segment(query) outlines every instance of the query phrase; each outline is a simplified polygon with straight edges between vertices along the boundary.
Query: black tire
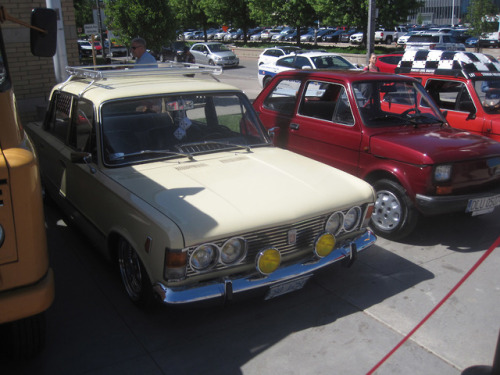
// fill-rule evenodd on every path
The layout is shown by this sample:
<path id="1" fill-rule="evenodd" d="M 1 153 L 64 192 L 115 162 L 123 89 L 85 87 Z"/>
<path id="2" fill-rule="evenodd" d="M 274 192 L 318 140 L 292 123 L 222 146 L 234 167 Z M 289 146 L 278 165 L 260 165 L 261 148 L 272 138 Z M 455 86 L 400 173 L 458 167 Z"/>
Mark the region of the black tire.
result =
<path id="1" fill-rule="evenodd" d="M 391 180 L 383 179 L 373 184 L 376 194 L 376 199 L 375 206 L 370 225 L 376 234 L 388 239 L 394 240 L 403 238 L 412 232 L 417 223 L 419 214 L 415 208 L 413 203 L 408 196 L 404 188 L 398 183 Z"/>
<path id="2" fill-rule="evenodd" d="M 0 326 L 0 335 L 2 342 L 2 352 L 5 353 L 8 358 L 15 359 L 27 359 L 32 358 L 41 352 L 45 344 L 46 328 L 46 322 L 44 312 L 39 314 Z"/>
<path id="3" fill-rule="evenodd" d="M 211 66 L 215 66 L 215 64 L 213 60 L 209 60 L 208 64 Z"/>
<path id="4" fill-rule="evenodd" d="M 151 282 L 147 273 L 139 257 L 133 248 L 125 239 L 121 238 L 118 242 L 118 247 L 117 256 L 120 273 L 123 285 L 127 294 L 133 303 L 141 307 L 147 307 L 151 306 L 154 300 L 154 295 Z"/>
<path id="5" fill-rule="evenodd" d="M 392 44 L 392 38 L 390 35 L 388 38 L 387 36 L 386 43 L 388 45 Z"/>

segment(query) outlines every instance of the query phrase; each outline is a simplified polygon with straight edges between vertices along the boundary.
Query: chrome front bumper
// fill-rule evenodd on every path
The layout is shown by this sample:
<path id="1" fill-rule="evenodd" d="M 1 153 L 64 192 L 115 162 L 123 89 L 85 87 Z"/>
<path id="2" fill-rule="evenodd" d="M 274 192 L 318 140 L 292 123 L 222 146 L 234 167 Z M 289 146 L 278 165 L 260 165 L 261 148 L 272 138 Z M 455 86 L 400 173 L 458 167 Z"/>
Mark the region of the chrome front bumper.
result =
<path id="1" fill-rule="evenodd" d="M 256 277 L 254 275 L 236 279 L 226 278 L 201 284 L 195 286 L 171 287 L 167 287 L 160 283 L 155 284 L 154 288 L 163 303 L 171 305 L 179 305 L 220 299 L 223 302 L 232 300 L 235 295 L 250 292 L 255 292 L 261 289 L 265 290 L 275 285 L 312 274 L 316 271 L 344 259 L 350 263 L 355 260 L 357 253 L 372 245 L 376 240 L 376 236 L 370 231 L 366 231 L 351 242 L 340 248 L 335 249 L 332 253 L 323 258 L 302 263 L 288 265 L 278 269 L 268 276 Z"/>

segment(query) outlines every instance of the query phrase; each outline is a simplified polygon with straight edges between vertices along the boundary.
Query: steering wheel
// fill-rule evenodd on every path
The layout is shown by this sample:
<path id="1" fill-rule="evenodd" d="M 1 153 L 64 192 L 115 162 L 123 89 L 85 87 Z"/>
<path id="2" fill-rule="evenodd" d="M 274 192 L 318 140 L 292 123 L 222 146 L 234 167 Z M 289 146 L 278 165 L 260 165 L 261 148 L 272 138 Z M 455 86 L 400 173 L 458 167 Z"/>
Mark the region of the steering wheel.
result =
<path id="1" fill-rule="evenodd" d="M 416 108 L 410 108 L 406 110 L 400 115 L 405 116 L 412 112 L 419 113 L 420 113 L 420 110 Z"/>

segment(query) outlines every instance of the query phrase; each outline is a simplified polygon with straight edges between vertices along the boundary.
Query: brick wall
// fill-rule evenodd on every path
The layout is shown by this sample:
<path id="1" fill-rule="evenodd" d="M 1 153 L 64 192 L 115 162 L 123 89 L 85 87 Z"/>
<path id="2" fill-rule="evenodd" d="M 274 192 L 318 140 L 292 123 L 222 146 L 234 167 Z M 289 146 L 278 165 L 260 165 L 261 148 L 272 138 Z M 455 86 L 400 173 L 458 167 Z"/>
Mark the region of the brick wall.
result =
<path id="1" fill-rule="evenodd" d="M 9 21 L 2 23 L 2 31 L 6 47 L 6 51 L 20 115 L 23 122 L 31 121 L 37 118 L 37 107 L 46 107 L 51 88 L 57 83 L 54 68 L 54 58 L 46 58 L 36 57 L 31 54 L 29 40 L 30 32 L 28 28 Z M 78 54 L 76 39 L 77 39 L 73 0 L 61 0 L 61 8 L 58 13 L 62 16 L 68 65 L 79 65 Z M 1 0 L 2 5 L 11 16 L 30 24 L 31 10 L 36 7 L 46 8 L 46 1 L 6 0 Z"/>

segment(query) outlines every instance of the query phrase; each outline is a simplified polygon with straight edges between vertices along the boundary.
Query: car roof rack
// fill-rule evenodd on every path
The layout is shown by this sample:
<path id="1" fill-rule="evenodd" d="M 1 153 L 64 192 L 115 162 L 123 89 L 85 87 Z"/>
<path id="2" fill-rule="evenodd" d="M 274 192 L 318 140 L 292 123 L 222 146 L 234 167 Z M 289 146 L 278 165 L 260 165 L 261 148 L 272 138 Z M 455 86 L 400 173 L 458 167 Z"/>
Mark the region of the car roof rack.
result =
<path id="1" fill-rule="evenodd" d="M 459 51 L 425 50 L 413 50 L 405 52 L 395 71 L 397 74 L 412 73 L 432 73 L 437 75 L 460 76 L 466 78 L 470 78 L 474 76 L 500 76 L 500 63 L 497 59 L 490 55 L 479 53 Z"/>
<path id="2" fill-rule="evenodd" d="M 80 96 L 98 81 L 119 77 L 122 78 L 131 78 L 141 76 L 163 76 L 167 75 L 172 76 L 191 76 L 195 74 L 203 74 L 212 76 L 215 80 L 219 80 L 214 76 L 222 74 L 222 67 L 218 66 L 205 65 L 192 63 L 184 63 L 168 62 L 157 64 L 119 64 L 103 65 L 81 66 L 67 66 L 66 71 L 69 75 L 68 79 L 61 84 L 58 89 L 61 89 L 70 82 L 76 79 L 90 79 L 91 81 L 87 87 L 80 93 Z"/>

